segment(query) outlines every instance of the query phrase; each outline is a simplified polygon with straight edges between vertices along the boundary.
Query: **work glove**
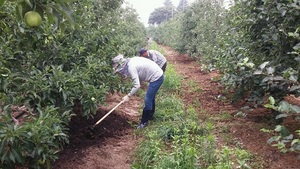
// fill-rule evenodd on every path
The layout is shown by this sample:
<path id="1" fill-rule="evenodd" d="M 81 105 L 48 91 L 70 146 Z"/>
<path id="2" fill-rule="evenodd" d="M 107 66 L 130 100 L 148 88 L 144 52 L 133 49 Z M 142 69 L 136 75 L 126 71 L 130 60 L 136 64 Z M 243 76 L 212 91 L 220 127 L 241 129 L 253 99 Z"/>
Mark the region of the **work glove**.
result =
<path id="1" fill-rule="evenodd" d="M 123 100 L 124 102 L 128 102 L 130 98 L 129 97 L 128 95 L 127 95 L 123 97 Z"/>

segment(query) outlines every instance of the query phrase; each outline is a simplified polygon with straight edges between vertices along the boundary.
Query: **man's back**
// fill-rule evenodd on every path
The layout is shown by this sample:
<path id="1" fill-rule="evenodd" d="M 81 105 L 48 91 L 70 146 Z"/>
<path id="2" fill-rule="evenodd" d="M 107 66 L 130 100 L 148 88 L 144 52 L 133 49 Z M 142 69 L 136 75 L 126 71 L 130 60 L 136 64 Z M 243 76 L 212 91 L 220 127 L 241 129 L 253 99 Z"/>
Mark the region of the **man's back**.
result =
<path id="1" fill-rule="evenodd" d="M 137 78 L 137 76 L 139 80 L 142 81 L 152 82 L 158 79 L 163 75 L 163 71 L 161 69 L 157 64 L 150 60 L 143 57 L 132 57 L 134 58 L 130 58 L 130 60 L 128 63 L 128 73 L 131 75 L 132 79 Z"/>
<path id="2" fill-rule="evenodd" d="M 166 58 L 159 52 L 155 50 L 149 50 L 149 59 L 153 60 L 158 66 L 159 64 L 159 66 L 161 69 L 166 62 Z"/>

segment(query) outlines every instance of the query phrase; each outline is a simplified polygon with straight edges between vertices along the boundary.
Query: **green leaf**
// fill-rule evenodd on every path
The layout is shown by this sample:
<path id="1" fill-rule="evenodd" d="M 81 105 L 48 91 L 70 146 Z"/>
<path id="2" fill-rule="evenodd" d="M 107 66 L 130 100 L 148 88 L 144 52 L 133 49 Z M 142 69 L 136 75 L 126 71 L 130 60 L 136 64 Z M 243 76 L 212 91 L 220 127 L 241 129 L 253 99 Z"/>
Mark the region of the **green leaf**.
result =
<path id="1" fill-rule="evenodd" d="M 288 137 L 286 136 L 290 135 L 290 133 L 288 129 L 284 126 L 282 126 L 280 133 L 282 137 Z"/>
<path id="2" fill-rule="evenodd" d="M 294 35 L 294 33 L 292 32 L 288 32 L 288 36 L 293 37 Z"/>
<path id="3" fill-rule="evenodd" d="M 291 143 L 291 145 L 293 145 L 297 143 L 300 144 L 300 139 L 294 139 Z"/>
<path id="4" fill-rule="evenodd" d="M 274 105 L 269 104 L 265 104 L 264 107 L 268 108 L 275 109 Z"/>
<path id="5" fill-rule="evenodd" d="M 65 134 L 63 133 L 60 133 L 52 135 L 55 137 L 58 136 L 69 137 Z"/>
<path id="6" fill-rule="evenodd" d="M 259 130 L 266 133 L 271 133 L 271 131 L 272 130 L 263 128 Z"/>
<path id="7" fill-rule="evenodd" d="M 269 101 L 271 105 L 274 105 L 275 103 L 275 99 L 271 96 L 270 98 L 269 96 Z"/>
<path id="8" fill-rule="evenodd" d="M 263 74 L 263 71 L 259 70 L 255 70 L 253 74 L 255 75 L 259 75 Z"/>
<path id="9" fill-rule="evenodd" d="M 286 140 L 292 140 L 294 136 L 291 134 L 290 135 L 288 131 L 287 134 L 288 132 L 287 136 L 284 137 L 285 141 Z M 288 142 L 290 141 L 286 141 Z"/>
<path id="10" fill-rule="evenodd" d="M 268 67 L 267 70 L 268 75 L 269 74 L 273 74 L 275 71 L 276 70 L 272 67 Z"/>
<path id="11" fill-rule="evenodd" d="M 273 129 L 277 132 L 280 132 L 281 131 L 283 126 L 281 125 L 277 125 L 275 129 Z"/>
<path id="12" fill-rule="evenodd" d="M 259 66 L 261 68 L 259 69 L 264 69 L 269 62 L 268 61 L 263 63 Z"/>
<path id="13" fill-rule="evenodd" d="M 5 0 L 0 0 L 0 6 L 2 6 L 4 4 Z"/>
<path id="14" fill-rule="evenodd" d="M 290 90 L 292 92 L 296 90 L 300 89 L 300 86 L 296 85 L 295 85 L 291 87 Z"/>
<path id="15" fill-rule="evenodd" d="M 62 92 L 63 96 L 63 101 L 65 102 L 67 100 L 67 96 L 65 92 Z"/>
<path id="16" fill-rule="evenodd" d="M 15 163 L 15 158 L 13 154 L 11 153 L 13 152 L 9 152 L 9 159 Z"/>
<path id="17" fill-rule="evenodd" d="M 64 33 L 67 26 L 66 22 L 60 22 L 59 26 L 61 33 Z"/>
<path id="18" fill-rule="evenodd" d="M 67 21 L 72 25 L 70 26 L 74 26 L 74 22 L 73 19 L 70 14 L 71 14 L 71 11 L 67 6 L 63 5 L 63 6 L 60 4 L 55 4 L 55 10 L 57 11 L 65 17 Z"/>
<path id="19" fill-rule="evenodd" d="M 276 116 L 276 120 L 277 119 L 283 118 L 289 116 L 286 114 L 280 114 Z"/>
<path id="20" fill-rule="evenodd" d="M 290 104 L 284 101 L 280 102 L 278 109 L 280 112 L 289 112 L 290 108 Z"/>
<path id="21" fill-rule="evenodd" d="M 5 139 L 1 139 L 0 150 L 0 152 L 4 152 L 3 151 L 5 147 L 6 145 L 7 147 L 7 140 Z"/>
<path id="22" fill-rule="evenodd" d="M 17 161 L 17 162 L 21 163 L 23 161 L 22 158 L 22 153 L 21 155 L 20 151 L 16 150 L 12 148 L 12 150 L 11 148 L 12 153 Z"/>
<path id="23" fill-rule="evenodd" d="M 290 105 L 290 107 L 291 111 L 295 113 L 300 114 L 300 107 L 296 105 Z"/>
<path id="24" fill-rule="evenodd" d="M 23 19 L 23 18 L 25 14 L 26 12 L 27 14 L 27 12 L 32 10 L 32 6 L 31 8 L 26 2 L 20 2 L 22 3 L 18 3 L 18 6 L 17 4 L 16 9 L 18 14 L 18 18 Z"/>
<path id="25" fill-rule="evenodd" d="M 31 0 L 25 0 L 26 4 L 32 8 L 33 8 L 33 6 L 31 2 L 29 1 Z"/>
<path id="26" fill-rule="evenodd" d="M 272 138 L 268 139 L 267 143 L 269 144 L 276 141 L 276 142 L 282 137 L 280 136 L 273 136 L 275 137 L 270 137 Z"/>
<path id="27" fill-rule="evenodd" d="M 46 13 L 49 23 L 54 23 L 54 25 L 57 25 L 58 21 L 58 19 L 55 15 L 54 16 L 52 12 L 50 13 L 49 14 L 46 10 Z"/>

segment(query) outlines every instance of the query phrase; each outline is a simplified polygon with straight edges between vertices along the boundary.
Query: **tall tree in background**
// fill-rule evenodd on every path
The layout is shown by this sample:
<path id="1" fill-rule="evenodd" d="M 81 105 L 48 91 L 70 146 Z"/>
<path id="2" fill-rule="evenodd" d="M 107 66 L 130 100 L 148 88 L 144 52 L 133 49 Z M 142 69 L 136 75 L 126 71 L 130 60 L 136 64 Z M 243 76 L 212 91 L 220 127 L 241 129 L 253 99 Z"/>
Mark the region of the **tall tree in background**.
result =
<path id="1" fill-rule="evenodd" d="M 154 25 L 155 24 L 159 24 L 165 21 L 167 21 L 172 18 L 173 18 L 175 11 L 174 12 L 175 7 L 174 6 L 170 0 L 166 0 L 164 3 L 164 7 L 156 8 L 150 15 L 148 22 L 148 24 Z"/>
<path id="2" fill-rule="evenodd" d="M 184 11 L 188 5 L 188 4 L 187 0 L 180 0 L 180 1 L 177 7 L 177 11 Z"/>
<path id="3" fill-rule="evenodd" d="M 165 0 L 164 5 L 166 8 L 171 7 L 173 7 L 174 6 L 171 0 Z"/>

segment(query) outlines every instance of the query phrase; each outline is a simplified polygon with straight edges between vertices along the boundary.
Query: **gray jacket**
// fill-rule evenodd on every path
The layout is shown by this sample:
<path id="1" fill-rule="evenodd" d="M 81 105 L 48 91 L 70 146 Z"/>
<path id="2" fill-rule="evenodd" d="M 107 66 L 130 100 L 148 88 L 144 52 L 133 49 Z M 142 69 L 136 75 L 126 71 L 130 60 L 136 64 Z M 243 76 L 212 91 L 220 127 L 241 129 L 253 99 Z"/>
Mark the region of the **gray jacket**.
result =
<path id="1" fill-rule="evenodd" d="M 161 68 L 156 64 L 152 61 L 146 58 L 140 57 L 133 57 L 132 59 L 131 57 L 126 65 L 128 75 L 130 76 L 134 84 L 134 85 L 129 94 L 127 95 L 131 96 L 135 94 L 140 87 L 140 82 L 144 81 L 147 82 L 153 82 L 159 79 L 163 74 L 163 72 Z"/>
<path id="2" fill-rule="evenodd" d="M 159 52 L 155 50 L 148 50 L 148 58 L 153 61 L 158 65 L 159 65 L 159 66 L 161 69 L 166 62 L 166 58 Z"/>

